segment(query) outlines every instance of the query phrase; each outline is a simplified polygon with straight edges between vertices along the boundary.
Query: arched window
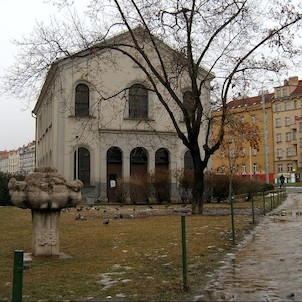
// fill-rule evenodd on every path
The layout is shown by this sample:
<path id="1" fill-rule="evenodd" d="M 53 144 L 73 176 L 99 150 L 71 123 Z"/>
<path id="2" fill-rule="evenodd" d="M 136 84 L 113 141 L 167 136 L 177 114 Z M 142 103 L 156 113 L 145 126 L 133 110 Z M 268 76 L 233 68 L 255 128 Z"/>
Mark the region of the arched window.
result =
<path id="1" fill-rule="evenodd" d="M 88 116 L 89 114 L 89 87 L 85 84 L 79 84 L 76 86 L 75 93 L 75 115 L 78 116 Z"/>
<path id="2" fill-rule="evenodd" d="M 129 92 L 129 118 L 148 118 L 148 91 L 145 86 L 144 86 L 140 84 L 135 84 L 130 87 Z"/>
<path id="3" fill-rule="evenodd" d="M 122 163 L 122 154 L 121 150 L 117 147 L 111 147 L 107 152 L 107 162 L 110 163 Z"/>
<path id="4" fill-rule="evenodd" d="M 90 151 L 85 148 L 81 147 L 75 151 L 74 158 L 74 165 L 75 169 L 74 174 L 74 178 L 77 179 L 77 178 L 82 181 L 85 186 L 90 185 Z"/>
<path id="5" fill-rule="evenodd" d="M 169 151 L 167 149 L 161 148 L 157 150 L 155 156 L 155 164 L 158 165 L 169 165 Z"/>
<path id="6" fill-rule="evenodd" d="M 134 148 L 131 152 L 130 156 L 131 164 L 147 164 L 148 160 L 147 152 L 146 152 L 144 148 L 140 147 Z"/>
<path id="7" fill-rule="evenodd" d="M 193 160 L 191 154 L 191 153 L 189 150 L 185 153 L 184 158 L 184 169 L 187 170 L 194 170 Z"/>
<path id="8" fill-rule="evenodd" d="M 184 106 L 186 109 L 188 113 L 189 117 L 191 117 L 195 114 L 194 113 L 195 102 L 193 93 L 190 91 L 186 91 L 183 95 L 183 102 Z"/>

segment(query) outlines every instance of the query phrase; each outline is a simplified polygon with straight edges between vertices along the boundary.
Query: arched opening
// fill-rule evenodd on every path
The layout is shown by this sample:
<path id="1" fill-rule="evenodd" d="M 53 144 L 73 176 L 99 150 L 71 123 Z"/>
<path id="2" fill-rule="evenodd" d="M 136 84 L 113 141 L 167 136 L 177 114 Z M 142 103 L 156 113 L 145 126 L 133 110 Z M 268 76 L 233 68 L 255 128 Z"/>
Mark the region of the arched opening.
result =
<path id="1" fill-rule="evenodd" d="M 154 191 L 156 200 L 160 203 L 164 202 L 165 201 L 170 202 L 171 182 L 169 166 L 170 160 L 170 155 L 168 150 L 164 148 L 161 148 L 156 151 L 155 156 L 155 173 L 154 177 L 153 186 Z"/>
<path id="2" fill-rule="evenodd" d="M 122 197 L 120 193 L 121 191 L 119 181 L 122 177 L 122 162 L 123 164 L 122 155 L 122 151 L 117 147 L 111 147 L 107 152 L 107 197 L 109 202 L 118 202 L 122 201 Z"/>
<path id="3" fill-rule="evenodd" d="M 77 179 L 81 180 L 85 186 L 89 186 L 90 184 L 90 151 L 83 147 L 81 147 L 74 151 L 74 178 Z"/>
<path id="4" fill-rule="evenodd" d="M 78 84 L 75 89 L 75 115 L 78 116 L 88 116 L 89 114 L 89 87 L 85 84 Z"/>
<path id="5" fill-rule="evenodd" d="M 131 151 L 130 158 L 130 197 L 133 202 L 144 202 L 148 200 L 149 190 L 149 185 L 147 176 L 148 162 L 148 158 L 147 151 L 141 147 L 137 147 Z"/>
<path id="6" fill-rule="evenodd" d="M 193 159 L 190 151 L 189 150 L 187 151 L 186 152 L 184 156 L 184 170 L 189 171 L 193 171 L 194 169 Z"/>

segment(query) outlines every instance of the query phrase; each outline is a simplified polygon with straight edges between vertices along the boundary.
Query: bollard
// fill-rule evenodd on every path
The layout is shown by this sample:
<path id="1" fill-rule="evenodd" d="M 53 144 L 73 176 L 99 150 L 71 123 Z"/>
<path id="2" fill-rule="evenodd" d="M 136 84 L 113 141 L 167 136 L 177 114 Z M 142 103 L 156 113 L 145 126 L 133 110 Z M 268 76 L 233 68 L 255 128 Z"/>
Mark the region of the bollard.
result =
<path id="1" fill-rule="evenodd" d="M 252 223 L 255 224 L 255 214 L 254 203 L 254 199 L 252 194 L 251 205 L 252 203 Z"/>
<path id="2" fill-rule="evenodd" d="M 263 204 L 263 215 L 266 215 L 266 207 L 265 202 L 266 204 L 265 199 L 265 192 L 263 189 L 263 196 L 262 194 Z"/>
<path id="3" fill-rule="evenodd" d="M 23 279 L 23 250 L 15 250 L 14 253 L 14 261 L 13 280 L 12 298 L 12 302 L 21 302 L 22 300 Z"/>
<path id="4" fill-rule="evenodd" d="M 236 244 L 235 235 L 235 228 L 234 211 L 234 197 L 233 193 L 230 197 L 231 214 L 231 218 L 232 232 L 232 241 L 234 245 Z"/>
<path id="5" fill-rule="evenodd" d="M 186 245 L 186 225 L 185 218 L 186 218 L 184 214 L 182 214 L 181 216 L 181 220 L 182 238 L 182 255 L 183 273 L 183 287 L 185 291 L 188 290 L 187 279 L 187 264 Z"/>

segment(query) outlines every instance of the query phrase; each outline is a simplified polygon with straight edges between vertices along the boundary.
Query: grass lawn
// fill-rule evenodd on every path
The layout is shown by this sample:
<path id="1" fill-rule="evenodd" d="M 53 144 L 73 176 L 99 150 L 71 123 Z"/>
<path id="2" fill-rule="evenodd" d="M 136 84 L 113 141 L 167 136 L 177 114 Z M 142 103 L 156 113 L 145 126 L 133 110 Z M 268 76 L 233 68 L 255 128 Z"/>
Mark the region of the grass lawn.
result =
<path id="1" fill-rule="evenodd" d="M 134 301 L 139 300 L 149 301 L 154 300 L 182 300 L 191 296 L 197 288 L 201 289 L 207 280 L 208 275 L 218 266 L 219 261 L 223 259 L 224 255 L 232 249 L 230 215 L 214 216 L 187 215 L 186 220 L 188 276 L 189 292 L 182 291 L 181 220 L 180 215 L 174 212 L 167 215 L 152 215 L 152 211 L 164 210 L 164 206 L 155 206 L 151 209 L 146 206 L 128 206 L 120 207 L 100 206 L 98 211 L 94 209 L 81 211 L 87 220 L 80 221 L 75 219 L 77 213 L 76 209 L 61 213 L 60 224 L 60 251 L 72 256 L 72 260 L 33 258 L 32 267 L 24 271 L 23 293 L 24 301 L 31 301 L 42 300 L 47 301 L 88 300 L 115 299 L 119 297 Z M 13 250 L 19 249 L 31 252 L 31 212 L 13 207 L 0 207 L 1 230 L 0 237 L 1 244 L 0 257 L 0 301 L 10 301 L 12 293 Z M 237 240 L 251 227 L 252 216 L 236 215 L 235 220 Z M 124 213 L 123 219 L 111 219 L 109 225 L 103 225 L 102 220 L 106 217 L 112 218 L 115 213 Z M 204 207 L 229 207 L 228 204 L 206 205 Z M 143 207 L 148 214 L 143 217 L 139 217 L 138 213 Z M 238 205 L 246 207 L 250 206 L 249 201 Z"/>

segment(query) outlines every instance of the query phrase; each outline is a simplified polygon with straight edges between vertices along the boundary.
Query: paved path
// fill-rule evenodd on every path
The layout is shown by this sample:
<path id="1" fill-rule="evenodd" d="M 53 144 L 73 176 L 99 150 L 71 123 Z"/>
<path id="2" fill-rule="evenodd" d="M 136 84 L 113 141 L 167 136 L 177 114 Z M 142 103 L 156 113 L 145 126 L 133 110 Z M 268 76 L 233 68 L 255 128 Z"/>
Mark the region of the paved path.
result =
<path id="1" fill-rule="evenodd" d="M 194 298 L 195 301 L 302 301 L 302 198 L 301 189 L 288 189 L 288 197 L 284 203 L 263 219 L 263 221 L 257 226 L 252 234 L 247 238 L 246 242 L 240 245 L 236 253 L 228 255 L 228 259 L 224 262 L 222 267 L 208 284 L 203 292 Z"/>

